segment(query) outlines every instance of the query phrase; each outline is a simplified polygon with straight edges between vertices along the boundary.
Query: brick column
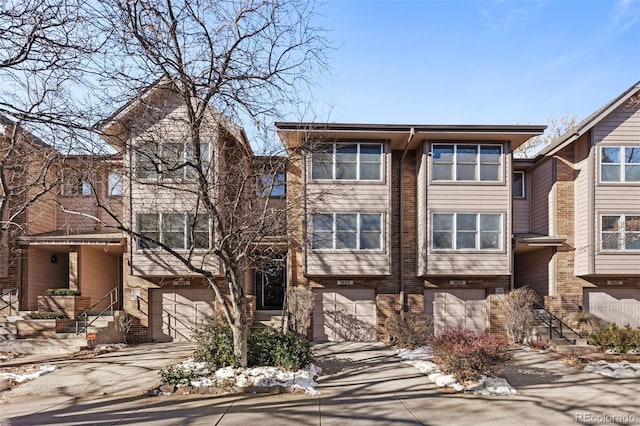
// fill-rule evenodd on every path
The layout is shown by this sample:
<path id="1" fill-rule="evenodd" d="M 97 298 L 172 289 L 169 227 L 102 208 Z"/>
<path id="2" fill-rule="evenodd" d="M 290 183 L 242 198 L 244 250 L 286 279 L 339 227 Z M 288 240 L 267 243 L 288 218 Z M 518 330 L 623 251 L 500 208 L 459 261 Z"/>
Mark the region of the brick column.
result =
<path id="1" fill-rule="evenodd" d="M 79 250 L 78 246 L 71 246 L 68 254 L 69 258 L 69 289 L 74 290 L 80 290 L 79 285 Z"/>

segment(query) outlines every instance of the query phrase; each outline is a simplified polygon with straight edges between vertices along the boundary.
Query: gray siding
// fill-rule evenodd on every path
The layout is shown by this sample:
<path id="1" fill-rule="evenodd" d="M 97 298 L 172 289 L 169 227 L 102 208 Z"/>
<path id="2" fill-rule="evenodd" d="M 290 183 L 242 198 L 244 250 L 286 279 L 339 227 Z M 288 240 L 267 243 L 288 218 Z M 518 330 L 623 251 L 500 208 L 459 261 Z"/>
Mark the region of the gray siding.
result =
<path id="1" fill-rule="evenodd" d="M 531 185 L 530 192 L 531 214 L 531 232 L 542 235 L 549 235 L 549 212 L 552 187 L 553 187 L 552 164 L 552 159 L 545 159 L 531 170 Z"/>
<path id="2" fill-rule="evenodd" d="M 428 225 L 426 204 L 427 200 L 427 175 L 428 157 L 421 147 L 417 153 L 416 157 L 417 181 L 416 206 L 417 210 L 417 254 L 417 275 L 420 276 L 426 275 L 427 234 L 427 223 Z"/>
<path id="3" fill-rule="evenodd" d="M 589 140 L 586 135 L 574 143 L 575 155 L 575 161 L 574 168 L 576 172 L 574 196 L 574 244 L 575 248 L 574 255 L 574 273 L 578 276 L 590 274 L 589 260 L 593 253 L 592 232 L 592 228 L 594 221 L 594 212 L 592 206 L 591 194 L 593 186 L 592 159 Z"/>

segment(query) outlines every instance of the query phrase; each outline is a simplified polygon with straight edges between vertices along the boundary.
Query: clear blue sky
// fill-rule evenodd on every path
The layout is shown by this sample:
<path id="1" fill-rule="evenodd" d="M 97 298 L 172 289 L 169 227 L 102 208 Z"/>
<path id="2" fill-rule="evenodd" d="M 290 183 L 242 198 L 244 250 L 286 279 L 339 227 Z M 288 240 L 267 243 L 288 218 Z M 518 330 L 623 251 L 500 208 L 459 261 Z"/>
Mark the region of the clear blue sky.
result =
<path id="1" fill-rule="evenodd" d="M 640 79 L 640 0 L 553 0 L 435 1 L 329 0 L 319 9 L 324 16 L 318 22 L 328 30 L 327 36 L 336 48 L 330 55 L 331 72 L 315 89 L 317 116 L 303 118 L 318 121 L 373 123 L 467 124 L 545 124 L 550 115 L 559 118 L 568 112 L 582 119 Z"/>

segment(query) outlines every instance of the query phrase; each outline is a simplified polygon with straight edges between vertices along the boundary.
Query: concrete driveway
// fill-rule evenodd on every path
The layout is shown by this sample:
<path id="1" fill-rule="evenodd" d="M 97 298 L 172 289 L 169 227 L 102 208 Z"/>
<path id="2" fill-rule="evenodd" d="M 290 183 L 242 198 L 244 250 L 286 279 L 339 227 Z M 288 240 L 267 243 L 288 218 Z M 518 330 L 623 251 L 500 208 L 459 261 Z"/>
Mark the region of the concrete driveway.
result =
<path id="1" fill-rule="evenodd" d="M 482 397 L 446 393 L 432 384 L 417 370 L 400 362 L 389 348 L 379 343 L 333 343 L 314 346 L 318 362 L 324 369 L 318 388 L 320 396 L 286 394 L 272 395 L 233 395 L 229 396 L 197 395 L 163 397 L 103 396 L 78 397 L 65 395 L 36 397 L 8 395 L 8 403 L 0 406 L 6 424 L 17 425 L 133 424 L 164 425 L 180 424 L 197 425 L 346 425 L 352 426 L 377 424 L 384 425 L 575 425 L 576 421 L 594 419 L 600 424 L 640 423 L 638 379 L 612 379 L 571 368 L 540 353 L 517 351 L 504 373 L 522 394 L 514 397 Z"/>

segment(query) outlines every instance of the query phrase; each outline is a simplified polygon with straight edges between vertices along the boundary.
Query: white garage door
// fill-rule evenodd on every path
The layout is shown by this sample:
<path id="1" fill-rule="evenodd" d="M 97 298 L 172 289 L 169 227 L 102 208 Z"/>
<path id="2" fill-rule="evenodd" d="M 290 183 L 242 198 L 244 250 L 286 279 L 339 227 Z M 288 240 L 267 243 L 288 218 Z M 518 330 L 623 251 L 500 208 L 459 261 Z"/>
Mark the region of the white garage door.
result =
<path id="1" fill-rule="evenodd" d="M 485 333 L 488 329 L 489 320 L 485 289 L 429 289 L 424 292 L 425 313 L 433 316 L 435 332 L 445 327 L 451 327 L 477 331 Z"/>
<path id="2" fill-rule="evenodd" d="M 584 289 L 584 306 L 587 311 L 610 322 L 613 322 L 620 326 L 628 324 L 632 327 L 640 327 L 640 289 Z"/>
<path id="3" fill-rule="evenodd" d="M 377 337 L 377 332 L 375 296 L 375 291 L 371 289 L 341 289 L 339 290 L 321 290 L 315 291 L 315 301 L 313 317 L 313 335 L 315 341 L 375 341 Z"/>
<path id="4" fill-rule="evenodd" d="M 151 289 L 152 313 L 152 340 L 157 341 L 190 341 L 193 329 L 202 324 L 206 316 L 213 316 L 215 295 L 211 289 L 172 289 Z"/>

